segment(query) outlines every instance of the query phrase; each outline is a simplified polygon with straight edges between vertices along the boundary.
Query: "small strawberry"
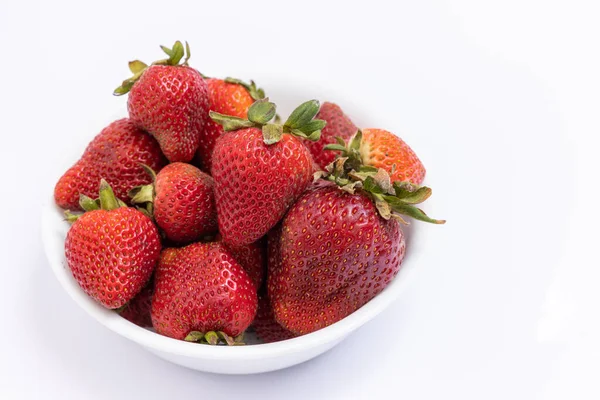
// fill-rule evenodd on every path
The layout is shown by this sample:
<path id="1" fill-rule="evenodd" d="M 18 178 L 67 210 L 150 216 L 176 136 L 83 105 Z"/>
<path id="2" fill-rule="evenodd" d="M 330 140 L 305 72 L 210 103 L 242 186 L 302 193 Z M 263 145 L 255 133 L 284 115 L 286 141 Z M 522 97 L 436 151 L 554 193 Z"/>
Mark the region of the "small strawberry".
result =
<path id="1" fill-rule="evenodd" d="M 248 274 L 254 283 L 257 290 L 261 288 L 266 272 L 266 240 L 262 238 L 253 243 L 235 248 L 229 248 L 230 252 L 233 256 Z"/>
<path id="2" fill-rule="evenodd" d="M 337 104 L 328 102 L 324 102 L 316 118 L 324 120 L 328 123 L 322 130 L 321 136 L 320 140 L 313 142 L 305 142 L 313 157 L 313 158 L 320 168 L 324 168 L 334 160 L 337 154 L 333 151 L 324 149 L 324 146 L 336 143 L 336 136 L 345 141 L 349 140 L 357 131 L 358 129 Z"/>
<path id="3" fill-rule="evenodd" d="M 304 103 L 295 110 L 283 125 L 268 122 L 275 116 L 275 105 L 265 100 L 256 102 L 250 107 L 247 120 L 211 112 L 211 118 L 223 125 L 226 132 L 217 142 L 212 158 L 212 172 L 215 183 L 215 197 L 218 215 L 219 229 L 225 243 L 234 248 L 251 243 L 263 236 L 282 218 L 288 208 L 302 193 L 312 181 L 313 163 L 311 155 L 298 137 L 317 140 L 326 122 L 319 120 L 312 120 L 319 110 L 319 103 L 315 100 Z"/>
<path id="4" fill-rule="evenodd" d="M 354 136 L 349 142 L 349 146 L 345 147 L 343 142 L 326 146 L 326 149 L 342 151 L 342 156 L 353 158 L 359 163 L 377 168 L 381 168 L 385 170 L 390 174 L 392 182 L 397 181 L 409 182 L 416 185 L 420 185 L 424 179 L 426 171 L 425 168 L 413 150 L 401 139 L 392 133 L 381 129 L 364 129 L 361 133 Z"/>
<path id="5" fill-rule="evenodd" d="M 148 184 L 151 180 L 140 164 L 146 164 L 158 171 L 167 163 L 157 142 L 150 136 L 138 128 L 128 119 L 122 119 L 112 123 L 101 131 L 90 143 L 82 156 L 58 181 L 54 190 L 54 197 L 57 204 L 61 208 L 74 210 L 79 209 L 79 198 L 81 194 L 90 197 L 96 196 L 100 179 L 105 178 L 113 188 L 117 197 L 123 200 L 128 200 L 127 192 L 135 186 Z"/>
<path id="6" fill-rule="evenodd" d="M 203 236 L 217 232 L 217 218 L 213 190 L 213 181 L 211 177 L 190 164 L 177 162 L 168 165 L 155 176 L 152 170 L 148 168 L 148 173 L 155 177 L 153 184 L 134 188 L 130 193 L 133 204 L 144 204 L 149 215 L 153 215 L 156 223 L 164 232 L 167 238 L 175 242 L 182 243 L 192 242 Z"/>
<path id="7" fill-rule="evenodd" d="M 265 95 L 263 90 L 258 88 L 253 81 L 249 84 L 233 78 L 220 79 L 212 78 L 206 78 L 208 90 L 210 110 L 222 114 L 246 119 L 249 107 L 257 100 L 263 99 Z M 201 136 L 200 143 L 195 158 L 195 163 L 199 165 L 201 169 L 210 172 L 213 151 L 217 140 L 224 132 L 223 127 L 219 124 L 211 120 L 209 120 L 204 131 Z"/>
<path id="8" fill-rule="evenodd" d="M 384 289 L 398 273 L 405 251 L 405 240 L 399 225 L 400 213 L 430 223 L 445 223 L 427 217 L 424 212 L 414 206 L 429 197 L 431 190 L 404 182 L 391 183 L 389 175 L 382 169 L 359 165 L 346 158 L 338 158 L 333 165 L 327 166 L 327 173 L 319 173 L 328 183 L 317 185 L 306 191 L 288 211 L 281 224 L 280 235 L 277 230 L 270 233 L 269 250 L 268 292 L 276 319 L 283 327 L 297 334 L 306 334 L 335 323 L 361 307 Z"/>
<path id="9" fill-rule="evenodd" d="M 252 325 L 257 336 L 261 340 L 265 343 L 269 343 L 281 341 L 296 337 L 297 335 L 287 330 L 276 322 L 268 297 L 263 295 L 264 296 L 259 296 L 257 315 Z"/>
<path id="10" fill-rule="evenodd" d="M 126 80 L 114 92 L 115 96 L 129 93 L 128 104 L 129 116 L 134 123 L 154 136 L 157 140 L 165 156 L 172 162 L 180 161 L 185 162 L 192 160 L 200 141 L 200 136 L 203 132 L 208 121 L 209 106 L 207 85 L 199 72 L 187 65 L 190 54 L 189 47 L 186 42 L 185 51 L 181 42 L 177 41 L 172 49 L 160 46 L 169 58 L 155 62 L 149 66 L 138 60 L 129 63 L 130 69 L 134 76 Z M 183 65 L 179 64 L 185 55 Z"/>
<path id="11" fill-rule="evenodd" d="M 141 327 L 146 328 L 152 327 L 151 312 L 151 303 L 154 290 L 153 280 L 151 279 L 145 287 L 130 301 L 126 304 L 120 314 L 124 318 L 133 323 Z"/>
<path id="12" fill-rule="evenodd" d="M 127 207 L 116 198 L 111 188 L 103 179 L 100 184 L 100 200 L 93 200 L 85 196 L 81 197 L 81 206 L 86 212 L 79 216 L 66 212 L 67 219 L 74 222 L 67 234 L 65 242 L 65 252 L 67 263 L 76 281 L 87 294 L 106 308 L 115 309 L 122 307 L 139 293 L 147 283 L 157 263 L 161 248 L 160 238 L 157 229 L 148 217 L 136 209 Z"/>
<path id="13" fill-rule="evenodd" d="M 232 338 L 241 335 L 253 320 L 257 309 L 257 299 L 256 288 L 248 275 L 221 242 L 195 243 L 182 248 L 169 248 L 162 251 L 155 276 L 155 290 L 152 302 L 152 321 L 157 333 L 177 339 L 192 341 L 205 341 L 211 344 L 217 344 L 219 336 L 229 344 L 235 344 Z"/>

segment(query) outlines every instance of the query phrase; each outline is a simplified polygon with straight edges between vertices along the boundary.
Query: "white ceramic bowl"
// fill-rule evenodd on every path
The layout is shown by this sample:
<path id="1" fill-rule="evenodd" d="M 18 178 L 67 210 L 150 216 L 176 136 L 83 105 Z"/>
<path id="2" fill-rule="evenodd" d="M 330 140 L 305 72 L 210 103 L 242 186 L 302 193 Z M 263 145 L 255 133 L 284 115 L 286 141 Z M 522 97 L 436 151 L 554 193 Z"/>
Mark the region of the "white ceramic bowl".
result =
<path id="1" fill-rule="evenodd" d="M 51 267 L 61 285 L 79 306 L 95 319 L 111 330 L 142 346 L 159 357 L 180 365 L 201 371 L 231 374 L 245 374 L 265 372 L 285 368 L 306 361 L 323 353 L 342 341 L 345 337 L 377 315 L 396 299 L 414 273 L 414 268 L 411 263 L 410 246 L 399 274 L 385 290 L 360 309 L 339 322 L 313 333 L 289 340 L 267 344 L 251 344 L 233 347 L 196 344 L 169 338 L 139 327 L 126 320 L 113 311 L 106 309 L 87 296 L 78 286 L 66 264 L 64 253 L 64 242 L 69 226 L 64 219 L 62 212 L 51 199 L 43 211 L 42 220 L 42 232 L 45 251 Z M 409 241 L 418 240 L 418 229 L 411 229 Z"/>

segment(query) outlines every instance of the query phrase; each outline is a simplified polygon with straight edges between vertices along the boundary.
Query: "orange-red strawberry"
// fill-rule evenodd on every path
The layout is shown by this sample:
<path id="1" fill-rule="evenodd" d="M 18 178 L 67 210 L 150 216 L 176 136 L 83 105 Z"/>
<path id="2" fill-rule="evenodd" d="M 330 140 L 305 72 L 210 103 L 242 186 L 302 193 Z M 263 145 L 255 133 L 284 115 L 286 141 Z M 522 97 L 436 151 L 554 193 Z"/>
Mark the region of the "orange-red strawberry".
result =
<path id="1" fill-rule="evenodd" d="M 128 63 L 134 76 L 124 81 L 120 87 L 115 90 L 114 95 L 122 95 L 129 92 L 128 103 L 129 116 L 134 123 L 154 136 L 157 140 L 165 156 L 172 162 L 180 161 L 185 162 L 191 161 L 199 145 L 200 137 L 208 121 L 209 106 L 207 85 L 199 72 L 186 64 L 190 55 L 188 43 L 185 50 L 179 41 L 170 49 L 161 46 L 169 58 L 158 61 L 149 66 L 140 61 L 135 61 Z M 178 65 L 184 56 L 186 57 L 182 65 Z"/>
<path id="2" fill-rule="evenodd" d="M 150 136 L 138 128 L 128 119 L 122 119 L 112 123 L 101 131 L 90 143 L 81 157 L 58 181 L 54 190 L 54 197 L 57 204 L 61 208 L 74 210 L 79 208 L 79 200 L 80 194 L 95 198 L 101 178 L 109 182 L 118 198 L 125 201 L 128 199 L 127 194 L 133 187 L 150 183 L 151 179 L 140 165 L 145 164 L 159 171 L 167 162 L 161 152 L 157 142 Z"/>
<path id="3" fill-rule="evenodd" d="M 155 290 L 152 302 L 152 321 L 157 333 L 174 338 L 192 341 L 205 341 L 216 344 L 219 335 L 233 345 L 231 338 L 242 334 L 254 318 L 257 308 L 257 293 L 253 283 L 248 275 L 221 242 L 211 243 L 195 243 L 182 248 L 168 248 L 162 252 L 155 276 Z"/>
<path id="4" fill-rule="evenodd" d="M 322 131 L 320 140 L 313 142 L 308 141 L 304 143 L 310 151 L 315 161 L 322 170 L 336 158 L 336 152 L 324 149 L 325 145 L 336 143 L 336 136 L 347 141 L 356 133 L 358 129 L 351 120 L 336 103 L 324 102 L 319 112 L 316 117 L 323 120 L 327 123 Z"/>
<path id="5" fill-rule="evenodd" d="M 175 242 L 182 243 L 192 242 L 203 236 L 215 233 L 217 229 L 217 217 L 214 199 L 212 178 L 191 164 L 176 162 L 166 166 L 156 175 L 154 184 L 138 187 L 131 191 L 132 202 L 136 204 L 145 204 L 148 212 L 154 216 L 155 221 L 165 234 L 167 238 Z M 150 169 L 149 174 L 154 175 Z"/>
<path id="6" fill-rule="evenodd" d="M 342 151 L 343 156 L 349 157 L 361 164 L 383 169 L 390 175 L 392 182 L 399 181 L 420 185 L 424 179 L 426 171 L 425 168 L 413 150 L 401 139 L 392 133 L 381 129 L 365 129 L 353 137 L 349 142 L 349 146 L 347 147 L 340 143 L 326 146 L 327 149 L 337 150 Z"/>
<path id="7" fill-rule="evenodd" d="M 257 336 L 261 340 L 265 343 L 270 343 L 290 339 L 296 337 L 297 335 L 284 328 L 276 321 L 269 301 L 267 296 L 265 295 L 259 297 L 257 315 L 252 325 Z"/>
<path id="8" fill-rule="evenodd" d="M 266 240 L 262 238 L 253 243 L 235 248 L 229 248 L 230 252 L 247 273 L 254 283 L 257 290 L 261 288 L 266 272 L 266 265 L 267 261 L 266 252 Z"/>
<path id="9" fill-rule="evenodd" d="M 126 207 L 123 203 L 118 201 L 109 185 L 103 179 L 100 185 L 100 196 L 98 202 L 82 195 L 81 202 L 82 208 L 88 212 L 78 217 L 68 213 L 67 218 L 74 222 L 67 234 L 65 242 L 65 252 L 67 263 L 76 281 L 87 294 L 105 307 L 112 309 L 120 308 L 135 297 L 150 279 L 160 255 L 161 245 L 158 231 L 150 219 L 138 210 Z"/>
<path id="10" fill-rule="evenodd" d="M 319 103 L 314 100 L 303 104 L 294 111 L 283 125 L 268 123 L 275 116 L 275 105 L 266 101 L 255 102 L 248 112 L 248 120 L 223 115 L 211 111 L 213 119 L 222 124 L 227 132 L 217 141 L 212 160 L 212 173 L 215 183 L 215 197 L 218 215 L 219 229 L 225 243 L 230 246 L 237 247 L 254 242 L 266 234 L 282 217 L 288 208 L 302 193 L 312 180 L 313 162 L 309 152 L 297 136 L 317 140 L 325 121 L 313 120 L 319 108 Z"/>
<path id="11" fill-rule="evenodd" d="M 146 328 L 152 327 L 151 312 L 151 304 L 154 287 L 152 278 L 149 283 L 144 287 L 140 293 L 135 296 L 132 300 L 128 302 L 120 313 L 121 316 L 131 322 L 141 327 Z"/>
<path id="12" fill-rule="evenodd" d="M 248 108 L 253 104 L 255 100 L 263 99 L 265 95 L 263 90 L 258 88 L 253 81 L 249 84 L 233 78 L 220 79 L 214 78 L 208 78 L 207 81 L 210 110 L 222 114 L 247 119 Z M 201 136 L 200 143 L 195 158 L 195 163 L 199 165 L 201 169 L 210 172 L 213 151 L 217 140 L 223 133 L 223 127 L 219 124 L 211 120 L 209 120 Z"/>

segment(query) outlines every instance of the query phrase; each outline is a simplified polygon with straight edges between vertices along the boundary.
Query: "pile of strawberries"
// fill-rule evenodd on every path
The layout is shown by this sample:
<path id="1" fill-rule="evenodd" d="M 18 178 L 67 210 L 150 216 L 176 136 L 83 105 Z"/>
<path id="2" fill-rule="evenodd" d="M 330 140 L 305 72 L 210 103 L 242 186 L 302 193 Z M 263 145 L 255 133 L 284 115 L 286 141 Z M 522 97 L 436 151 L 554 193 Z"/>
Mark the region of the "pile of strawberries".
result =
<path id="1" fill-rule="evenodd" d="M 406 216 L 432 223 L 444 223 L 430 218 L 415 205 L 429 198 L 431 190 L 421 185 L 426 169 L 408 145 L 392 133 L 379 129 L 359 130 L 337 105 L 310 100 L 302 104 L 281 124 L 276 107 L 254 83 L 247 84 L 235 79 L 208 78 L 188 65 L 189 45 L 178 42 L 171 48 L 162 47 L 168 58 L 147 65 L 139 60 L 128 63 L 133 75 L 114 91 L 116 95 L 128 94 L 128 118 L 113 122 L 91 141 L 80 160 L 61 177 L 55 187 L 54 198 L 72 224 L 65 241 L 66 260 L 75 279 L 90 297 L 134 323 L 175 339 L 214 344 L 242 344 L 242 335 L 250 326 L 264 342 L 284 340 L 323 328 L 351 314 L 383 290 L 398 273 L 405 251 L 405 239 L 400 226 Z"/>

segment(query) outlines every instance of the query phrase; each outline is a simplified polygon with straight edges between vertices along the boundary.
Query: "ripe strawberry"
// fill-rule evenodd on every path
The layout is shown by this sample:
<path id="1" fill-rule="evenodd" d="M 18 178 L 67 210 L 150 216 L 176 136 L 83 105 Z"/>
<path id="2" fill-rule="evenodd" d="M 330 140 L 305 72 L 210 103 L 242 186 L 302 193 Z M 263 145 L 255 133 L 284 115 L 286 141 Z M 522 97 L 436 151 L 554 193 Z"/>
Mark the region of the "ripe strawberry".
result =
<path id="1" fill-rule="evenodd" d="M 319 112 L 316 117 L 326 121 L 327 125 L 323 128 L 320 140 L 313 142 L 305 142 L 313 157 L 313 158 L 320 168 L 324 168 L 335 159 L 336 153 L 330 150 L 324 150 L 325 145 L 336 143 L 336 136 L 346 141 L 350 139 L 357 131 L 358 129 L 350 119 L 336 103 L 324 102 Z"/>
<path id="2" fill-rule="evenodd" d="M 263 99 L 265 95 L 263 90 L 256 87 L 256 84 L 252 81 L 248 84 L 233 78 L 226 78 L 225 80 L 213 78 L 208 78 L 206 81 L 208 88 L 210 110 L 222 114 L 246 119 L 249 107 L 257 100 Z M 204 131 L 201 136 L 200 144 L 196 153 L 195 162 L 203 170 L 210 172 L 213 151 L 217 140 L 224 132 L 223 127 L 219 124 L 211 120 L 209 120 Z"/>
<path id="3" fill-rule="evenodd" d="M 217 333 L 230 344 L 234 344 L 231 338 L 242 334 L 252 321 L 257 309 L 257 294 L 253 283 L 248 275 L 221 242 L 195 243 L 182 248 L 167 248 L 161 254 L 155 277 L 155 290 L 152 302 L 152 321 L 157 333 L 174 338 L 195 341 L 204 340 L 212 344 L 216 343 Z"/>
<path id="4" fill-rule="evenodd" d="M 293 135 L 313 140 L 317 140 L 325 121 L 313 120 L 319 108 L 319 103 L 315 100 L 303 104 L 292 113 L 284 125 L 268 123 L 275 115 L 275 105 L 266 101 L 255 102 L 248 112 L 248 120 L 223 115 L 211 111 L 211 118 L 223 125 L 226 132 L 217 142 L 213 155 L 212 172 L 215 183 L 215 197 L 218 215 L 219 229 L 225 243 L 234 248 L 251 243 L 263 236 L 282 218 L 288 208 L 302 193 L 312 180 L 312 157 L 301 141 Z"/>
<path id="5" fill-rule="evenodd" d="M 76 281 L 87 294 L 105 307 L 112 309 L 120 308 L 135 297 L 147 283 L 156 265 L 161 249 L 160 237 L 156 228 L 150 219 L 138 210 L 126 207 L 123 203 L 118 201 L 108 183 L 102 179 L 100 186 L 100 197 L 97 202 L 82 195 L 81 206 L 87 212 L 80 216 L 73 215 L 67 212 L 67 219 L 74 222 L 67 234 L 65 245 L 65 253 L 68 265 Z"/>
<path id="6" fill-rule="evenodd" d="M 287 330 L 277 323 L 274 317 L 273 311 L 267 296 L 259 296 L 257 314 L 252 326 L 253 326 L 256 334 L 264 343 L 270 343 L 290 339 L 296 337 L 297 335 Z"/>
<path id="7" fill-rule="evenodd" d="M 200 141 L 200 137 L 208 121 L 209 106 L 207 85 L 199 72 L 187 65 L 190 53 L 187 43 L 185 52 L 182 44 L 178 41 L 171 49 L 161 46 L 169 58 L 155 62 L 149 66 L 140 61 L 129 62 L 129 66 L 134 76 L 126 80 L 114 91 L 114 95 L 122 95 L 129 92 L 128 109 L 131 120 L 141 128 L 147 131 L 155 137 L 167 159 L 172 162 L 180 161 L 185 162 L 192 160 Z M 185 54 L 186 57 L 182 65 L 178 65 Z"/>
<path id="8" fill-rule="evenodd" d="M 262 238 L 253 243 L 235 248 L 229 248 L 230 253 L 248 274 L 250 278 L 253 282 L 257 290 L 261 288 L 266 272 L 266 240 Z"/>
<path id="9" fill-rule="evenodd" d="M 140 164 L 146 164 L 156 170 L 160 170 L 166 163 L 157 142 L 150 136 L 138 128 L 128 119 L 122 119 L 112 123 L 101 131 L 89 144 L 81 158 L 60 178 L 55 187 L 54 196 L 56 202 L 61 208 L 74 210 L 79 209 L 79 198 L 80 194 L 91 197 L 96 195 L 101 178 L 105 178 L 113 187 L 116 195 L 119 199 L 128 200 L 127 193 L 132 187 L 149 183 L 151 179 L 146 173 Z"/>
<path id="10" fill-rule="evenodd" d="M 217 218 L 213 190 L 213 181 L 211 177 L 190 164 L 177 162 L 168 165 L 154 177 L 156 183 L 136 188 L 130 192 L 133 204 L 145 204 L 149 214 L 154 216 L 155 221 L 164 232 L 167 238 L 175 242 L 181 243 L 192 242 L 203 236 L 217 232 Z M 149 174 L 154 175 L 153 170 L 148 170 Z"/>
<path id="11" fill-rule="evenodd" d="M 359 163 L 366 165 L 384 169 L 391 177 L 392 182 L 397 181 L 408 182 L 417 185 L 421 184 L 425 176 L 426 171 L 425 168 L 413 150 L 401 139 L 390 132 L 380 129 L 363 129 L 360 135 L 357 134 L 350 142 L 349 147 L 344 148 L 342 144 L 335 144 L 326 146 L 327 149 L 339 150 L 342 151 L 343 156 L 356 158 Z"/>
<path id="12" fill-rule="evenodd" d="M 309 333 L 335 323 L 361 307 L 385 288 L 398 273 L 405 251 L 404 237 L 399 225 L 400 213 L 430 223 L 445 223 L 430 218 L 422 211 L 414 206 L 429 197 L 431 189 L 402 182 L 392 183 L 385 170 L 361 165 L 351 158 L 339 158 L 321 174 L 328 183 L 315 185 L 305 192 L 288 211 L 281 224 L 280 233 L 276 229 L 269 234 L 269 252 L 268 292 L 276 319 L 283 327 L 297 334 Z"/>
<path id="13" fill-rule="evenodd" d="M 151 312 L 151 304 L 154 288 L 152 278 L 145 287 L 132 300 L 128 302 L 120 313 L 122 317 L 139 326 L 144 328 L 148 328 L 152 327 Z"/>

